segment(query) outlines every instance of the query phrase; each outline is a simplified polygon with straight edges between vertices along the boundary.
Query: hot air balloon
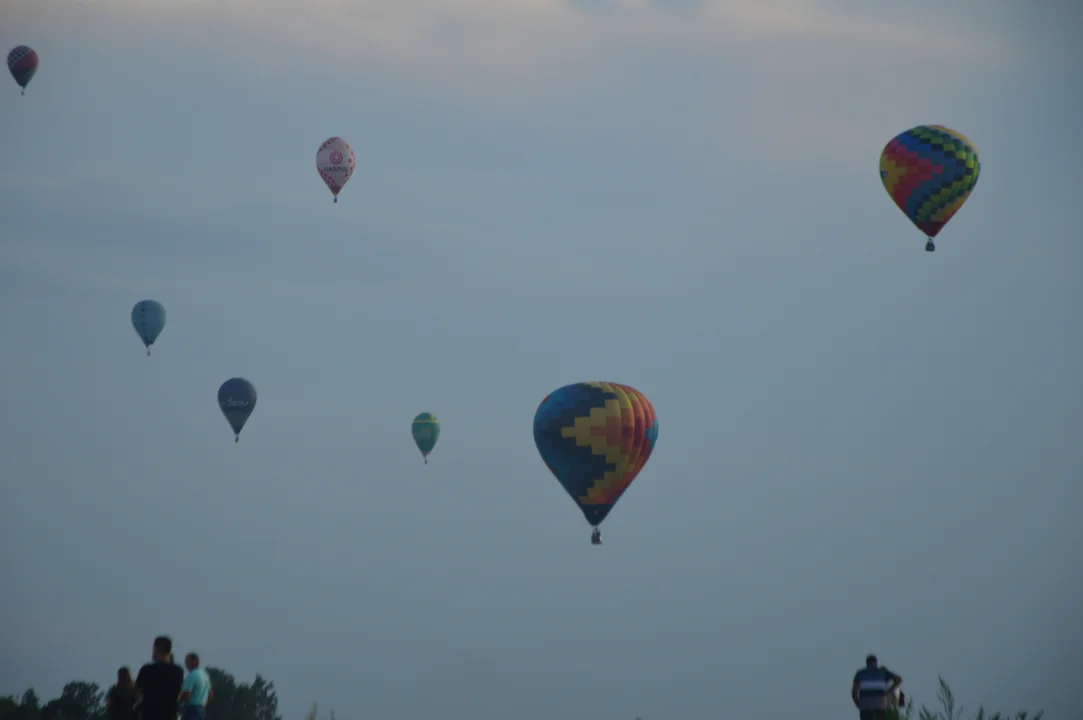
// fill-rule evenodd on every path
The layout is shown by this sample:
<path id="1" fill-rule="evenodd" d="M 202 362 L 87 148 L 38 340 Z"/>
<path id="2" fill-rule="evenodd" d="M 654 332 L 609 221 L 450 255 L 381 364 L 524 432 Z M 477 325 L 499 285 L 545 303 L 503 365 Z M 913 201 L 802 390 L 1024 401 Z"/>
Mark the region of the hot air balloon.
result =
<path id="1" fill-rule="evenodd" d="M 424 412 L 419 414 L 413 419 L 411 429 L 414 440 L 427 465 L 427 457 L 432 451 L 438 439 L 440 432 L 440 424 L 436 417 L 430 413 Z"/>
<path id="2" fill-rule="evenodd" d="M 235 434 L 235 442 L 239 442 L 239 435 L 255 407 L 257 399 L 256 389 L 250 382 L 242 378 L 235 377 L 223 382 L 218 391 L 218 404 L 227 421 Z"/>
<path id="3" fill-rule="evenodd" d="M 36 52 L 30 47 L 21 45 L 16 47 L 9 52 L 7 59 L 8 70 L 22 90 L 21 94 L 25 94 L 25 89 L 37 71 L 39 63 L 39 58 Z"/>
<path id="4" fill-rule="evenodd" d="M 592 527 L 592 544 L 601 544 L 600 525 L 641 470 L 652 453 L 658 434 L 658 421 L 652 406 L 643 394 L 628 386 L 605 382 L 587 382 L 568 385 L 553 392 L 542 401 L 534 417 L 534 438 L 543 461 L 578 506 Z"/>
<path id="5" fill-rule="evenodd" d="M 331 137 L 322 143 L 316 154 L 316 165 L 320 176 L 331 191 L 337 204 L 338 195 L 353 174 L 355 166 L 355 158 L 353 150 L 346 141 L 338 137 Z"/>
<path id="6" fill-rule="evenodd" d="M 166 312 L 161 303 L 148 299 L 135 303 L 131 313 L 131 321 L 134 328 L 147 350 L 147 356 L 151 355 L 150 348 L 154 343 L 164 327 L 166 320 Z"/>
<path id="7" fill-rule="evenodd" d="M 935 251 L 934 238 L 961 207 L 974 189 L 980 172 L 980 163 L 978 154 L 972 143 L 962 134 L 939 125 L 924 125 L 915 127 L 900 134 L 891 140 L 883 150 L 880 160 L 880 174 L 883 185 L 895 203 L 918 229 L 927 235 L 926 251 Z"/>

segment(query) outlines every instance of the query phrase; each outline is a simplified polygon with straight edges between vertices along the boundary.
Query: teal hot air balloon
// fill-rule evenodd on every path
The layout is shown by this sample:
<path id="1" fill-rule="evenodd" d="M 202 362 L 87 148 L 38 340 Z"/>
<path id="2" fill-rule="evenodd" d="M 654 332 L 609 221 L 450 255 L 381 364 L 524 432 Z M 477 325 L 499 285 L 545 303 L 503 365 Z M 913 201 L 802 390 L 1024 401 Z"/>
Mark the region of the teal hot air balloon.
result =
<path id="1" fill-rule="evenodd" d="M 220 409 L 235 434 L 235 442 L 239 442 L 239 435 L 255 407 L 257 398 L 256 390 L 250 382 L 242 378 L 235 377 L 224 382 L 219 388 L 217 398 Z"/>
<path id="2" fill-rule="evenodd" d="M 151 354 L 150 348 L 163 330 L 166 320 L 166 312 L 162 304 L 154 300 L 147 299 L 137 302 L 133 307 L 131 314 L 131 321 L 134 328 L 147 350 L 147 356 Z"/>
<path id="3" fill-rule="evenodd" d="M 424 412 L 417 415 L 412 422 L 411 432 L 414 440 L 427 465 L 427 457 L 432 451 L 438 439 L 440 432 L 440 424 L 436 417 L 430 413 Z"/>

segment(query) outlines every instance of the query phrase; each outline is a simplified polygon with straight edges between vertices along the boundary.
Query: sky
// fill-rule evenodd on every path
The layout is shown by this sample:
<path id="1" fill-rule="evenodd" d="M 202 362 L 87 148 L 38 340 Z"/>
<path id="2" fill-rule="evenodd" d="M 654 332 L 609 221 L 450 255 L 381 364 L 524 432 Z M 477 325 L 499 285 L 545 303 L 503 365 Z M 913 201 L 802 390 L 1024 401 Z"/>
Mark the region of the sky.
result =
<path id="1" fill-rule="evenodd" d="M 299 720 L 314 700 L 340 717 L 612 720 L 774 716 L 798 706 L 810 720 L 850 716 L 849 681 L 869 651 L 904 677 L 909 697 L 931 704 L 941 674 L 965 707 L 1046 708 L 1049 720 L 1071 717 L 1079 706 L 1071 675 L 1083 662 L 1083 525 L 1083 361 L 1080 139 L 1083 6 L 1067 2 L 869 3 L 852 0 L 0 0 L 0 45 L 35 47 L 42 65 L 23 97 L 9 77 L 0 93 L 0 493 L 0 691 L 54 696 L 72 678 L 109 684 L 118 666 L 146 662 L 156 633 L 249 681 L 257 672 L 274 681 L 285 720 Z M 536 454 L 531 428 L 537 404 L 556 387 L 588 379 L 628 383 L 651 399 L 661 427 L 652 458 L 605 523 L 605 545 L 591 548 L 587 523 Z M 878 154 L 895 133 L 929 122 L 964 132 L 981 152 L 981 180 L 932 253 L 879 184 Z M 355 148 L 357 170 L 335 205 L 313 166 L 317 146 L 336 134 Z M 236 444 L 214 401 L 219 383 L 238 374 L 256 385 L 259 404 Z M 147 297 L 165 304 L 168 322 L 149 359 L 129 323 L 132 304 Z M 422 410 L 438 416 L 443 432 L 427 467 L 411 443 L 409 421 Z"/>

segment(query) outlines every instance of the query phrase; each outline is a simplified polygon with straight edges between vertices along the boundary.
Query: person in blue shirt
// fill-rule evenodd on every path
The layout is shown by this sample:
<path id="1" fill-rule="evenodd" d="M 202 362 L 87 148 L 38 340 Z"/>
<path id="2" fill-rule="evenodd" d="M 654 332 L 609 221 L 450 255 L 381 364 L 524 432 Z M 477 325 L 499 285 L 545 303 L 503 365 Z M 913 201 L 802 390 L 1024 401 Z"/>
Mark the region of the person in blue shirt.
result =
<path id="1" fill-rule="evenodd" d="M 184 679 L 179 699 L 181 710 L 181 720 L 206 720 L 206 705 L 213 699 L 213 691 L 208 673 L 200 667 L 200 657 L 194 652 L 189 652 L 185 658 L 185 666 L 189 672 Z"/>
<path id="2" fill-rule="evenodd" d="M 902 682 L 902 678 L 879 664 L 876 655 L 867 655 L 866 666 L 855 673 L 852 686 L 852 699 L 860 714 L 860 720 L 887 720 L 889 706 L 894 707 L 895 694 Z"/>

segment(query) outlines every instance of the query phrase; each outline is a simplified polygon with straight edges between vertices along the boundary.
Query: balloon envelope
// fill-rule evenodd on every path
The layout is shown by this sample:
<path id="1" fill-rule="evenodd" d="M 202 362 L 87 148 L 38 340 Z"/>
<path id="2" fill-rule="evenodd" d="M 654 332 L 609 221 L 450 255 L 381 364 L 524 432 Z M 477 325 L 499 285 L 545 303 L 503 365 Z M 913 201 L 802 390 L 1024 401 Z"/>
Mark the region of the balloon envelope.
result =
<path id="1" fill-rule="evenodd" d="M 164 327 L 166 319 L 166 312 L 161 303 L 148 299 L 135 303 L 131 313 L 131 320 L 133 327 L 147 349 L 154 343 Z"/>
<path id="2" fill-rule="evenodd" d="M 417 415 L 412 422 L 411 430 L 415 443 L 424 457 L 431 453 L 438 439 L 440 432 L 440 424 L 436 417 L 430 413 L 425 412 Z"/>
<path id="3" fill-rule="evenodd" d="M 644 395 L 629 386 L 604 382 L 588 382 L 564 386 L 547 396 L 537 409 L 534 420 L 534 437 L 539 452 L 546 465 L 576 503 L 590 524 L 596 527 L 603 521 L 649 459 L 658 436 L 658 421 L 652 406 Z"/>
<path id="4" fill-rule="evenodd" d="M 316 155 L 316 166 L 320 176 L 331 191 L 335 199 L 353 174 L 355 165 L 355 157 L 352 149 L 346 141 L 338 137 L 330 137 L 319 148 Z"/>
<path id="5" fill-rule="evenodd" d="M 242 378 L 231 378 L 222 384 L 218 391 L 218 403 L 222 412 L 233 431 L 238 436 L 255 407 L 257 398 L 256 390 L 250 382 Z"/>
<path id="6" fill-rule="evenodd" d="M 19 86 L 25 89 L 37 71 L 39 63 L 38 55 L 33 49 L 27 46 L 17 46 L 8 53 L 7 64 L 9 71 Z"/>
<path id="7" fill-rule="evenodd" d="M 980 171 L 980 161 L 976 150 L 968 138 L 957 132 L 938 125 L 916 126 L 900 134 L 891 140 L 883 150 L 880 160 L 880 176 L 886 191 L 911 222 L 930 238 L 934 238 L 965 202 L 975 187 Z"/>

